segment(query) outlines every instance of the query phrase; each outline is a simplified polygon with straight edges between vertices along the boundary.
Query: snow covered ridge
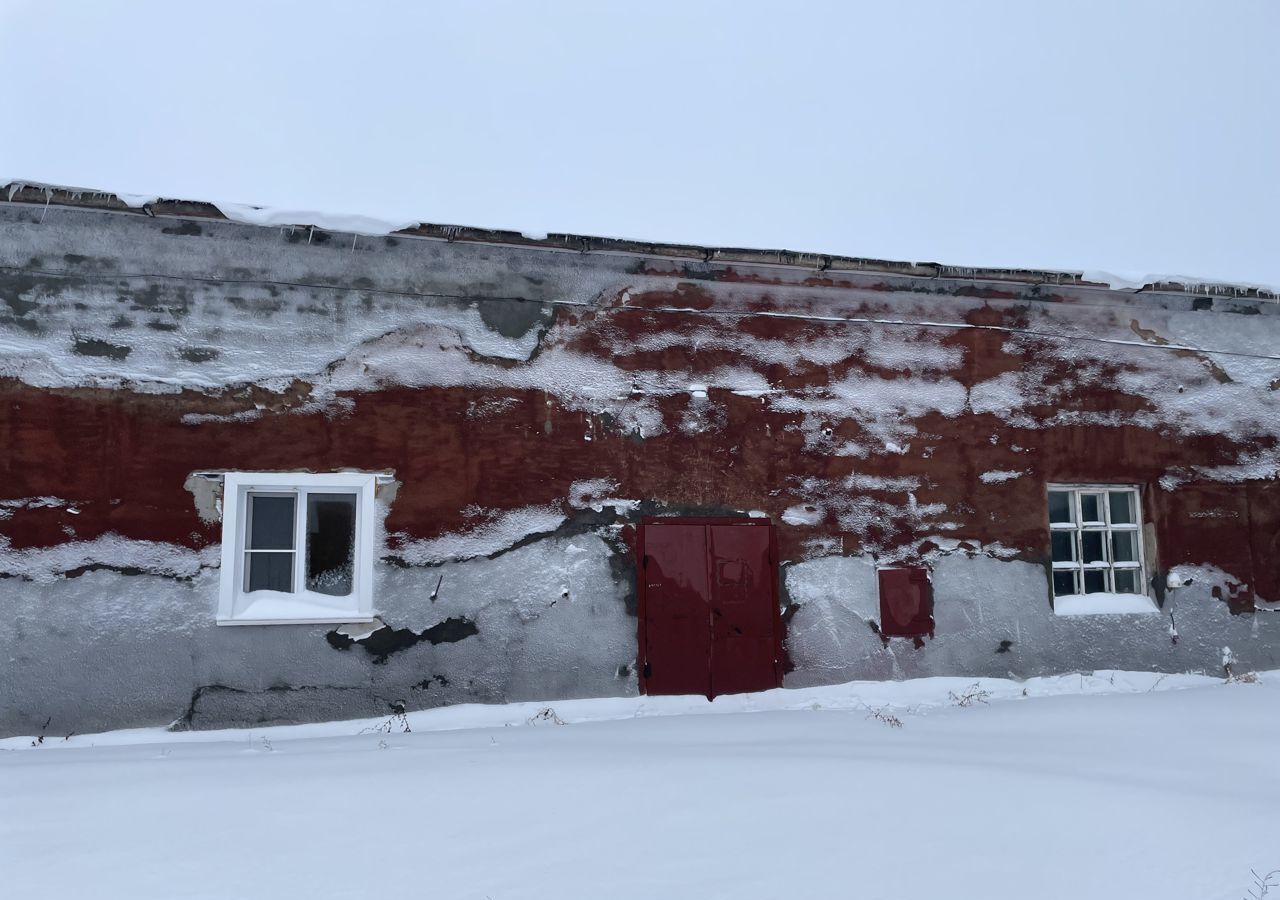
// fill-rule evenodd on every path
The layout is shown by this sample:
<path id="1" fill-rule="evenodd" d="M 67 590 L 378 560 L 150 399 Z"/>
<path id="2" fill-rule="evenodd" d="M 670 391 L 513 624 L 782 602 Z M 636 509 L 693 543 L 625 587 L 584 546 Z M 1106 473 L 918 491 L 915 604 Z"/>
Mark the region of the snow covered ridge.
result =
<path id="1" fill-rule="evenodd" d="M 227 201 L 194 201 L 54 185 L 14 178 L 0 188 L 9 202 L 140 212 L 147 215 L 213 218 L 260 226 L 313 228 L 354 236 L 404 235 L 458 241 L 530 245 L 583 252 L 600 251 L 724 262 L 747 262 L 815 269 L 821 272 L 878 272 L 935 278 L 1089 286 L 1124 292 L 1151 291 L 1280 300 L 1280 285 L 1229 283 L 1193 276 L 1168 274 L 1112 273 L 1098 270 L 1058 271 L 1029 268 L 969 267 L 928 262 L 898 261 L 770 249 L 720 248 L 546 232 L 527 232 L 376 218 L 359 214 L 271 208 Z"/>

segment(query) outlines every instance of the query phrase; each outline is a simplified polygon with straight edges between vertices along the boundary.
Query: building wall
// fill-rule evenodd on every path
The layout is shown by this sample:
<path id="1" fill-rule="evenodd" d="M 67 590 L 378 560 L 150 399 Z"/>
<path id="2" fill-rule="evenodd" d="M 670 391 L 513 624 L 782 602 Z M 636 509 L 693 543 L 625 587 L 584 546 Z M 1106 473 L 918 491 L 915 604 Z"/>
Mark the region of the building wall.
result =
<path id="1" fill-rule="evenodd" d="M 373 237 L 101 210 L 0 203 L 0 534 L 0 733 L 81 731 L 175 721 L 193 727 L 366 715 L 440 703 L 615 695 L 635 692 L 634 525 L 643 514 L 760 514 L 777 522 L 792 685 L 929 674 L 1038 674 L 1100 667 L 1220 671 L 1225 647 L 1242 667 L 1280 666 L 1279 558 L 1280 306 L 1268 300 L 848 271 L 391 236 Z M 381 493 L 376 605 L 385 627 L 214 626 L 220 529 L 208 471 L 336 469 L 393 472 Z M 1055 617 L 1049 596 L 1046 485 L 1055 481 L 1141 484 L 1161 615 Z M 921 646 L 876 635 L 875 565 L 926 564 L 934 575 L 936 634 Z"/>

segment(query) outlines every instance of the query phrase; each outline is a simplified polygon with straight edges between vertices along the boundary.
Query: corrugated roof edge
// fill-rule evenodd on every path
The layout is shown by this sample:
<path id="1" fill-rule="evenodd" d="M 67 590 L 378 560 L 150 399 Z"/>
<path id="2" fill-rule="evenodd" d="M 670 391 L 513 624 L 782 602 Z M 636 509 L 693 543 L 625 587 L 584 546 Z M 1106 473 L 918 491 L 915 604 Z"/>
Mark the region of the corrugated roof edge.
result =
<path id="1" fill-rule="evenodd" d="M 1072 285 L 1122 293 L 1153 292 L 1280 301 L 1280 292 L 1253 285 L 1213 282 L 1155 281 L 1133 289 L 1117 289 L 1104 282 L 1088 280 L 1082 272 L 956 266 L 929 262 L 911 262 L 770 249 L 722 248 L 554 233 L 534 239 L 519 232 L 454 225 L 422 223 L 388 233 L 441 240 L 496 244 L 581 252 L 609 252 L 710 262 L 773 265 L 823 272 L 861 272 L 913 277 L 1032 284 Z M 0 199 L 15 203 L 77 207 L 153 216 L 206 218 L 234 221 L 213 203 L 163 198 L 133 204 L 110 192 L 15 181 L 0 187 Z M 346 232 L 297 221 L 294 227 L 311 227 L 334 233 Z"/>

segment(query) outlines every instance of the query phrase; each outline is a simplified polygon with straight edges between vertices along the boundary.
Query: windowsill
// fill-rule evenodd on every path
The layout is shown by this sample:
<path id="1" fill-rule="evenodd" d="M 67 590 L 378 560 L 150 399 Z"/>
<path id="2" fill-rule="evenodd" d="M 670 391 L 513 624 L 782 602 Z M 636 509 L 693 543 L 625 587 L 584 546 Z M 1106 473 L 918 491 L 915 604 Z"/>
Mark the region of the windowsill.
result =
<path id="1" fill-rule="evenodd" d="M 1160 612 L 1151 597 L 1140 594 L 1108 593 L 1099 593 L 1067 595 L 1054 597 L 1053 608 L 1055 616 L 1108 615 L 1151 614 Z"/>
<path id="2" fill-rule="evenodd" d="M 370 622 L 373 618 L 372 612 L 359 611 L 361 606 L 368 609 L 356 596 L 338 597 L 306 592 L 288 593 L 273 591 L 256 591 L 251 595 L 238 595 L 233 606 L 234 614 L 230 616 L 218 616 L 217 625 L 317 624 L 336 624 Z"/>
<path id="3" fill-rule="evenodd" d="M 244 616 L 233 618 L 217 618 L 215 623 L 219 626 L 262 625 L 355 624 L 372 622 L 376 618 L 372 615 L 355 615 L 343 616 L 325 615 L 325 616 L 305 618 L 259 618 Z"/>

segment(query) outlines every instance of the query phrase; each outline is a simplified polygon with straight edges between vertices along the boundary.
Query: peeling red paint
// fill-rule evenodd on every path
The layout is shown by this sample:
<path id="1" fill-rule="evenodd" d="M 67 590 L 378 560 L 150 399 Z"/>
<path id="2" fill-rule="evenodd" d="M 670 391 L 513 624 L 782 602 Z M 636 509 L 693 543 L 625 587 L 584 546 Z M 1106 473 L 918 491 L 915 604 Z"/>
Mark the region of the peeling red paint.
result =
<path id="1" fill-rule="evenodd" d="M 913 503 L 944 505 L 948 537 L 978 545 L 998 543 L 1025 559 L 1045 563 L 1047 550 L 1046 482 L 1107 482 L 1143 485 L 1147 520 L 1156 526 L 1159 569 L 1182 563 L 1218 565 L 1250 586 L 1231 602 L 1234 609 L 1247 609 L 1254 595 L 1280 599 L 1276 536 L 1280 529 L 1280 492 L 1274 483 L 1227 484 L 1196 479 L 1167 492 L 1157 482 L 1170 468 L 1230 464 L 1244 449 L 1268 450 L 1275 441 L 1237 436 L 1180 434 L 1160 427 L 1078 425 L 1057 421 L 1064 410 L 1139 413 L 1150 403 L 1114 387 L 1123 364 L 1093 360 L 1087 383 L 1073 365 L 1038 350 L 1049 345 L 1025 338 L 1014 348 L 1004 332 L 970 328 L 930 334 L 931 346 L 960 349 L 963 361 L 945 374 L 967 388 L 1031 364 L 1046 366 L 1063 392 L 1022 410 L 1032 424 L 1017 427 L 990 413 L 927 413 L 911 420 L 918 432 L 905 453 L 873 452 L 864 459 L 835 455 L 830 449 L 843 441 L 882 444 L 853 418 L 833 417 L 825 440 L 808 444 L 800 415 L 712 385 L 706 403 L 716 411 L 715 427 L 692 433 L 674 427 L 696 402 L 687 393 L 649 398 L 668 424 L 667 432 L 643 439 L 621 432 L 609 418 L 573 410 L 540 391 L 387 388 L 344 395 L 352 407 L 341 414 L 299 410 L 310 390 L 301 383 L 284 396 L 240 388 L 218 393 L 145 394 L 97 389 L 40 389 L 9 380 L 0 382 L 0 499 L 63 497 L 72 507 L 16 508 L 0 522 L 0 533 L 17 549 L 90 539 L 108 532 L 195 548 L 219 539 L 217 528 L 201 521 L 183 481 L 195 470 L 356 468 L 393 471 L 402 484 L 385 525 L 389 534 L 422 539 L 468 528 L 467 507 L 496 510 L 564 504 L 574 480 L 602 478 L 617 482 L 615 494 L 672 509 L 730 513 L 761 510 L 778 522 L 787 508 L 812 499 L 799 487 L 806 478 L 833 485 L 852 475 L 918 478 Z M 873 365 L 857 354 L 834 363 L 747 360 L 736 350 L 678 340 L 667 349 L 627 352 L 613 339 L 663 333 L 687 337 L 702 328 L 730 328 L 789 347 L 848 334 L 845 324 L 747 315 L 723 324 L 694 313 L 654 313 L 657 306 L 707 310 L 715 299 L 703 286 L 681 283 L 673 292 L 635 294 L 631 307 L 593 313 L 561 311 L 562 323 L 579 323 L 567 349 L 607 359 L 623 371 L 677 370 L 699 375 L 737 366 L 762 374 L 774 390 L 792 393 L 820 391 L 854 372 L 887 379 L 928 374 Z M 924 555 L 937 528 L 910 516 L 905 490 L 846 488 L 847 493 L 885 501 L 884 514 L 857 531 L 843 531 L 831 516 L 814 525 L 778 525 L 782 560 L 799 560 L 814 537 L 841 538 L 845 554 L 886 547 L 906 548 L 906 562 Z M 966 315 L 969 324 L 1018 327 L 1024 314 L 1016 307 L 981 306 Z M 184 423 L 185 414 L 225 414 L 266 407 L 255 420 Z M 978 478 L 988 470 L 1018 470 L 1022 476 L 991 485 Z M 473 415 L 477 401 L 512 400 L 483 416 Z"/>

